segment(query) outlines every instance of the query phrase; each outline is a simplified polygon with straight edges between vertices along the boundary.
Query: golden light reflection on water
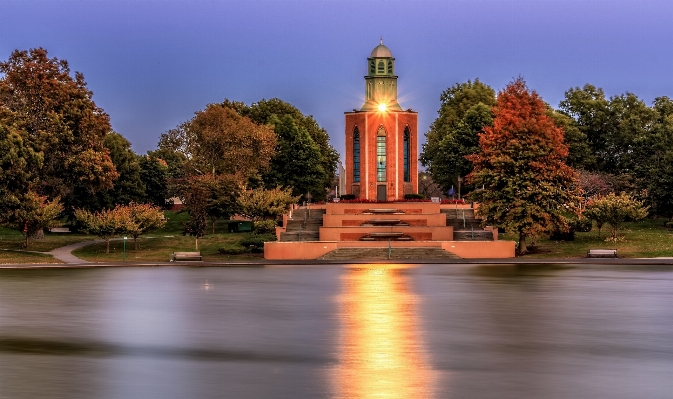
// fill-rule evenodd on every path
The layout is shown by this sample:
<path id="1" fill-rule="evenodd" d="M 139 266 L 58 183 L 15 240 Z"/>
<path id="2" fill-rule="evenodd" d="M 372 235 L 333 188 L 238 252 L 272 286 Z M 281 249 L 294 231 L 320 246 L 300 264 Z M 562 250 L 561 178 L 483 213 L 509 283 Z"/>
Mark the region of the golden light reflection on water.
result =
<path id="1" fill-rule="evenodd" d="M 357 265 L 347 269 L 342 278 L 342 292 L 339 298 L 341 326 L 338 353 L 340 364 L 335 373 L 336 398 L 380 398 L 385 399 L 408 398 L 432 398 L 432 371 L 427 361 L 415 312 L 417 299 L 409 290 L 403 272 L 405 265 Z"/>

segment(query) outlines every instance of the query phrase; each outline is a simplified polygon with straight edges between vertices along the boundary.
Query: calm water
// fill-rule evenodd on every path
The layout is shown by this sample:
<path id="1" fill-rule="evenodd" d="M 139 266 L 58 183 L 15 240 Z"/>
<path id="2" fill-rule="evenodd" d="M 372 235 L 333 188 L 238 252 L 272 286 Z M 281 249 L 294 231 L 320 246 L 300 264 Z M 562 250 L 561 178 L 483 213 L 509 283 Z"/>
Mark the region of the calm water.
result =
<path id="1" fill-rule="evenodd" d="M 673 269 L 634 267 L 565 268 L 549 266 L 372 265 L 260 267 L 256 268 L 162 268 L 0 271 L 0 398 L 103 398 L 107 399 L 234 398 L 546 398 L 667 398 L 673 398 Z"/>

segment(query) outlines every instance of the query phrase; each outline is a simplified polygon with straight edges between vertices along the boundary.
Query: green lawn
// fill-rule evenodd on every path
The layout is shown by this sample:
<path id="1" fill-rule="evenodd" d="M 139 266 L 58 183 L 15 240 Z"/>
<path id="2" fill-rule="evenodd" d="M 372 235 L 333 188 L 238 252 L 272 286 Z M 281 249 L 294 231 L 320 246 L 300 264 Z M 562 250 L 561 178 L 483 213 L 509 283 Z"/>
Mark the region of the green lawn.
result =
<path id="1" fill-rule="evenodd" d="M 624 224 L 624 228 L 620 230 L 620 234 L 624 234 L 625 240 L 617 242 L 608 242 L 604 239 L 610 234 L 609 227 L 603 227 L 600 239 L 596 228 L 589 233 L 575 233 L 575 241 L 553 241 L 545 238 L 537 240 L 537 253 L 526 254 L 524 258 L 578 258 L 585 257 L 588 249 L 617 249 L 618 257 L 623 258 L 654 257 L 673 257 L 673 231 L 663 228 L 665 219 L 648 219 L 642 221 Z M 516 240 L 516 236 L 509 234 L 501 234 L 498 239 L 505 240 Z"/>
<path id="2" fill-rule="evenodd" d="M 620 258 L 650 257 L 673 257 L 673 231 L 664 229 L 664 219 L 651 219 L 626 224 L 621 232 L 625 237 L 625 241 L 615 243 L 604 241 L 610 230 L 604 226 L 600 239 L 596 229 L 588 233 L 575 233 L 575 241 L 554 241 L 544 238 L 538 240 L 535 253 L 527 254 L 524 258 L 584 258 L 589 249 L 617 249 Z M 195 251 L 195 237 L 182 236 L 182 225 L 188 218 L 187 213 L 165 212 L 168 220 L 164 228 L 141 237 L 139 241 L 139 250 L 133 250 L 133 241 L 129 239 L 126 244 L 126 260 L 134 262 L 151 261 L 168 261 L 172 252 L 179 251 Z M 216 225 L 216 234 L 211 234 L 211 226 L 206 230 L 209 234 L 199 240 L 199 248 L 206 261 L 261 258 L 262 254 L 223 255 L 218 252 L 219 247 L 237 247 L 241 241 L 253 235 L 249 233 L 227 233 L 227 221 L 219 221 Z M 58 262 L 49 256 L 23 251 L 23 237 L 19 232 L 0 227 L 0 263 L 35 263 Z M 111 253 L 105 254 L 105 243 L 91 245 L 74 251 L 74 255 L 90 261 L 118 261 L 123 259 L 123 242 L 118 240 L 110 243 Z M 81 234 L 47 234 L 43 240 L 32 240 L 31 251 L 46 252 L 58 247 L 98 238 L 94 236 Z M 503 240 L 516 240 L 512 234 L 501 234 L 499 238 Z"/>
<path id="3" fill-rule="evenodd" d="M 0 250 L 0 264 L 15 264 L 38 263 L 63 263 L 48 255 L 42 254 L 22 251 L 4 250 Z"/>

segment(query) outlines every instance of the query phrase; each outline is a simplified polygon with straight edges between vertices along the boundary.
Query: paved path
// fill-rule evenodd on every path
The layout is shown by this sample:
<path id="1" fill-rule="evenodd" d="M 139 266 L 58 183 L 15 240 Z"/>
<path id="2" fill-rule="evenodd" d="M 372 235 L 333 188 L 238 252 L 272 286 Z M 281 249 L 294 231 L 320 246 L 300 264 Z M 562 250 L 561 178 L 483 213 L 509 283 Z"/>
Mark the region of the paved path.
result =
<path id="1" fill-rule="evenodd" d="M 77 243 L 54 249 L 51 251 L 46 253 L 63 262 L 69 264 L 78 264 L 91 263 L 87 261 L 72 255 L 72 251 L 79 248 L 93 244 L 98 243 L 104 241 L 99 239 L 99 240 L 86 241 Z"/>

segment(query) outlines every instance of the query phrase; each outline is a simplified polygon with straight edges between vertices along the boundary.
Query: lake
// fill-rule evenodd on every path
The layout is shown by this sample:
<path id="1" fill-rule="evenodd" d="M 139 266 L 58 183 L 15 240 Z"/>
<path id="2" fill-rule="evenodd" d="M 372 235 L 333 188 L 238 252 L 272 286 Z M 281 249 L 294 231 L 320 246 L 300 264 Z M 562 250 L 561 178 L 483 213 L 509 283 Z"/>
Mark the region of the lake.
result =
<path id="1" fill-rule="evenodd" d="M 282 266 L 201 268 L 191 267 L 0 270 L 0 398 L 102 398 L 106 399 L 235 398 L 546 398 L 619 398 L 673 398 L 673 267 L 623 265 L 575 266 L 551 265 L 413 265 L 375 264 L 363 265 Z"/>

